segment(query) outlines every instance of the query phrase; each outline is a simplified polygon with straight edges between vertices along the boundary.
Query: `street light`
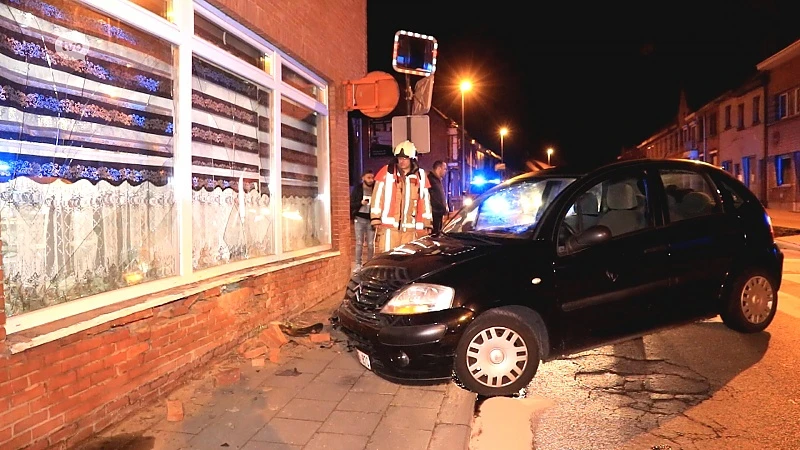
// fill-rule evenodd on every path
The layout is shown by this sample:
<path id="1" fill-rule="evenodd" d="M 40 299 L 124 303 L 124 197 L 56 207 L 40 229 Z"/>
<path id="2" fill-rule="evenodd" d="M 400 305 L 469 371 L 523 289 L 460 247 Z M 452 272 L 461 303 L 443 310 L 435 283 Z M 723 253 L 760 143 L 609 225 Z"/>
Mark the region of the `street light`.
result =
<path id="1" fill-rule="evenodd" d="M 554 152 L 554 149 L 551 147 L 546 150 L 547 155 L 547 159 L 548 165 L 551 165 L 551 156 Z"/>
<path id="2" fill-rule="evenodd" d="M 502 127 L 499 131 L 500 137 L 501 157 L 501 163 L 505 162 L 504 161 L 504 138 L 508 133 L 508 128 L 504 127 Z"/>
<path id="3" fill-rule="evenodd" d="M 464 80 L 460 83 L 461 99 L 461 159 L 462 191 L 465 191 L 467 186 L 466 155 L 465 128 L 465 92 L 472 90 L 472 83 L 468 80 Z"/>

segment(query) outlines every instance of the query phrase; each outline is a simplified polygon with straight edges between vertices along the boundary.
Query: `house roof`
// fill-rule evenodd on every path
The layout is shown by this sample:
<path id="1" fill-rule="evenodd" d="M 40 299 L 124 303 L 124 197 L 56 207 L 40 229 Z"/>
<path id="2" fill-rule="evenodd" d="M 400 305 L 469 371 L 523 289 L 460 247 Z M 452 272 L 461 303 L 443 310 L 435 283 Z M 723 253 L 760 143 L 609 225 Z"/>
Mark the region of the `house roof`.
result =
<path id="1" fill-rule="evenodd" d="M 759 71 L 771 70 L 784 63 L 800 55 L 800 39 L 793 43 L 766 59 L 756 66 Z"/>

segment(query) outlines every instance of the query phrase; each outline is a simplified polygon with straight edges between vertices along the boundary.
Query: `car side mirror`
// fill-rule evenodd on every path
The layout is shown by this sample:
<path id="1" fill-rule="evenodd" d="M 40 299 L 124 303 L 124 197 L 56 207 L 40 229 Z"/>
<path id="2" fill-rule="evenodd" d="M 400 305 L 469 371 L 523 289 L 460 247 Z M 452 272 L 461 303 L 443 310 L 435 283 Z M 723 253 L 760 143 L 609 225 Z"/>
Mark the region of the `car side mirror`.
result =
<path id="1" fill-rule="evenodd" d="M 611 231 L 608 227 L 601 225 L 597 225 L 589 228 L 578 234 L 571 236 L 567 239 L 565 247 L 567 252 L 571 253 L 599 244 L 608 240 L 612 237 Z"/>

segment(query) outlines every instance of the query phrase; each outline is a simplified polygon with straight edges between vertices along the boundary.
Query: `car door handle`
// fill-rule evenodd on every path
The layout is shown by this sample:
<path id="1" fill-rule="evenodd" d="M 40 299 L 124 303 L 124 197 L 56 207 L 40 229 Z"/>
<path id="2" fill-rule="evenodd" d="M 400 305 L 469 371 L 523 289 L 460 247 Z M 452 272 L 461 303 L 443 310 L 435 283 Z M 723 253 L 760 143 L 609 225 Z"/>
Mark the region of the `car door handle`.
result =
<path id="1" fill-rule="evenodd" d="M 653 247 L 647 248 L 644 251 L 645 254 L 664 252 L 668 250 L 669 246 L 666 244 L 662 245 L 658 245 Z"/>

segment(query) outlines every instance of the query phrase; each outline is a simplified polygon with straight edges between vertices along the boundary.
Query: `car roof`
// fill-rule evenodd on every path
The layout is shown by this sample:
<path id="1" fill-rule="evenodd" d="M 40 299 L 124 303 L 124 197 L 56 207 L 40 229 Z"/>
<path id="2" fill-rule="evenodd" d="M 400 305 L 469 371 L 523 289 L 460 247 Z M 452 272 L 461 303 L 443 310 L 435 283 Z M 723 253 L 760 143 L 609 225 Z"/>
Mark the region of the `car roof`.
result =
<path id="1" fill-rule="evenodd" d="M 509 182 L 515 182 L 531 178 L 549 178 L 572 177 L 580 178 L 593 173 L 621 168 L 642 167 L 680 167 L 693 168 L 699 166 L 703 166 L 711 169 L 722 170 L 717 167 L 701 161 L 685 159 L 653 159 L 641 158 L 628 160 L 618 161 L 603 165 L 590 167 L 579 164 L 572 164 L 545 169 L 538 171 L 525 173 L 510 179 Z"/>

